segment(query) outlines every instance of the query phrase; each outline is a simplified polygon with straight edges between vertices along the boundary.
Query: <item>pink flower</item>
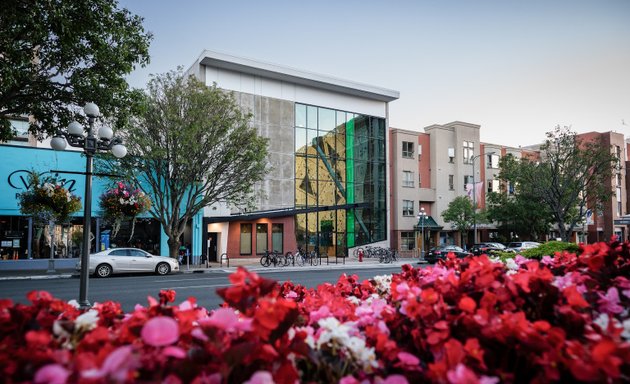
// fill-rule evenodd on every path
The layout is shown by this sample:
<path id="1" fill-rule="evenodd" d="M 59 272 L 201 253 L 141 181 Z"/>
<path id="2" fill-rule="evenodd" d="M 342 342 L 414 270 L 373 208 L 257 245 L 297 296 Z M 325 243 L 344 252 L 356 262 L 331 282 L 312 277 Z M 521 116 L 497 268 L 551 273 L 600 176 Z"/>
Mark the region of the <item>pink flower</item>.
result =
<path id="1" fill-rule="evenodd" d="M 170 317 L 162 316 L 155 317 L 146 322 L 141 332 L 141 337 L 146 344 L 156 347 L 166 346 L 175 343 L 179 338 L 179 327 L 177 321 Z"/>
<path id="2" fill-rule="evenodd" d="M 465 384 L 478 383 L 479 381 L 475 373 L 463 364 L 459 363 L 454 370 L 448 371 L 447 376 L 448 379 L 451 384 Z"/>
<path id="3" fill-rule="evenodd" d="M 99 379 L 108 378 L 112 381 L 117 382 L 123 382 L 127 381 L 129 372 L 137 367 L 137 360 L 132 353 L 133 351 L 132 346 L 127 345 L 118 348 L 108 355 L 100 369 L 93 369 L 82 372 L 82 377 L 88 379 Z"/>
<path id="4" fill-rule="evenodd" d="M 59 364 L 49 364 L 40 368 L 36 373 L 34 379 L 34 383 L 59 384 L 66 383 L 70 373 L 69 371 Z"/>
<path id="5" fill-rule="evenodd" d="M 607 292 L 605 296 L 598 292 L 600 299 L 598 302 L 600 306 L 599 309 L 602 313 L 618 314 L 624 311 L 623 307 L 619 305 L 620 302 L 617 288 L 613 287 L 610 287 Z"/>
<path id="6" fill-rule="evenodd" d="M 320 307 L 315 311 L 310 313 L 309 322 L 309 324 L 313 324 L 318 322 L 320 319 L 327 318 L 332 316 L 332 314 L 329 309 L 328 306 L 324 305 Z"/>
<path id="7" fill-rule="evenodd" d="M 266 371 L 256 371 L 249 380 L 244 383 L 245 384 L 273 384 L 275 383 L 272 376 L 270 372 Z"/>
<path id="8" fill-rule="evenodd" d="M 553 258 L 547 255 L 546 255 L 542 257 L 541 262 L 542 264 L 547 265 L 552 265 L 554 263 Z"/>
<path id="9" fill-rule="evenodd" d="M 186 351 L 183 349 L 179 347 L 173 346 L 166 346 L 162 351 L 162 355 L 164 356 L 171 357 L 179 359 L 184 359 L 186 356 Z"/>
<path id="10" fill-rule="evenodd" d="M 353 376 L 349 375 L 350 376 L 346 376 L 340 379 L 339 384 L 359 384 L 359 381 L 355 378 Z"/>
<path id="11" fill-rule="evenodd" d="M 383 380 L 381 384 L 408 384 L 408 383 L 407 379 L 403 376 L 398 374 L 393 374 L 395 375 L 390 375 Z"/>
<path id="12" fill-rule="evenodd" d="M 407 352 L 402 351 L 400 352 L 399 352 L 397 356 L 398 358 L 403 364 L 408 365 L 415 366 L 419 365 L 420 361 L 416 356 Z"/>
<path id="13" fill-rule="evenodd" d="M 205 319 L 199 320 L 199 324 L 211 326 L 221 329 L 227 332 L 246 331 L 250 331 L 252 328 L 252 319 L 240 319 L 233 309 L 227 308 L 220 308 L 212 312 L 211 316 Z"/>

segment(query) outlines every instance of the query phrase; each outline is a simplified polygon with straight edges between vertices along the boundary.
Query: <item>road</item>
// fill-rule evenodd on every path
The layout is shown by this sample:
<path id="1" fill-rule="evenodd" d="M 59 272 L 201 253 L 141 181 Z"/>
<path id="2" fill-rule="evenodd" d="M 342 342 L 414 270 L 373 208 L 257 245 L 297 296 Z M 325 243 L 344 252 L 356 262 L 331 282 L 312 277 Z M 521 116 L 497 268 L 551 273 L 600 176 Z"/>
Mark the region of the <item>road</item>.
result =
<path id="1" fill-rule="evenodd" d="M 125 312 L 133 311 L 136 304 L 147 305 L 147 296 L 157 297 L 161 289 L 174 289 L 177 293 L 175 303 L 179 303 L 189 297 L 196 297 L 198 305 L 209 309 L 216 308 L 222 301 L 216 293 L 216 289 L 229 285 L 228 273 L 219 271 L 209 273 L 173 274 L 165 276 L 147 275 L 116 275 L 107 279 L 90 278 L 89 283 L 88 299 L 91 303 L 112 300 L 120 303 Z M 8 298 L 17 303 L 29 304 L 25 294 L 33 290 L 44 290 L 50 292 L 53 296 L 65 300 L 78 299 L 79 287 L 79 278 L 74 277 L 63 279 L 26 280 L 16 280 L 0 281 L 0 298 Z M 400 271 L 400 266 L 381 266 L 377 268 L 363 268 L 340 270 L 294 270 L 262 271 L 258 274 L 264 277 L 282 282 L 288 280 L 312 288 L 324 282 L 336 282 L 341 273 L 356 274 L 362 280 L 378 275 L 395 273 Z"/>

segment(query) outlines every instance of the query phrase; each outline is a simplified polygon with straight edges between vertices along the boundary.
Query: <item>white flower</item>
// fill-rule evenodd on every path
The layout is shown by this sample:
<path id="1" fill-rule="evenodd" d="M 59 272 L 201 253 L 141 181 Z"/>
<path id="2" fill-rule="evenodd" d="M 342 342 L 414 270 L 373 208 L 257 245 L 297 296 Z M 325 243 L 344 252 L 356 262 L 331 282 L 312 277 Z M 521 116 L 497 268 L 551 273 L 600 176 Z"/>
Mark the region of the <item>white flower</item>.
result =
<path id="1" fill-rule="evenodd" d="M 517 264 L 515 260 L 510 258 L 511 259 L 507 259 L 505 263 L 506 267 L 511 270 L 517 270 L 519 269 L 519 265 Z"/>
<path id="2" fill-rule="evenodd" d="M 76 318 L 75 322 L 75 326 L 79 328 L 83 328 L 85 330 L 90 330 L 96 327 L 98 320 L 98 311 L 94 310 L 89 310 Z"/>
<path id="3" fill-rule="evenodd" d="M 622 337 L 627 340 L 630 340 L 630 319 L 626 319 L 623 323 L 623 326 L 624 330 L 621 334 L 621 338 Z"/>

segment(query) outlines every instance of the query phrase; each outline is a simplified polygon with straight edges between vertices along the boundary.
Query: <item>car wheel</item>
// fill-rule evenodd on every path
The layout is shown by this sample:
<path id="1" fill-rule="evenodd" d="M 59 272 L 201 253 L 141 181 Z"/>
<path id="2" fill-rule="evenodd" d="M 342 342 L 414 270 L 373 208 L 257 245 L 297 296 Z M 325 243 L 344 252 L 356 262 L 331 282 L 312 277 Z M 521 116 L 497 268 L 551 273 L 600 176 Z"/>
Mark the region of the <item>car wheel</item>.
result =
<path id="1" fill-rule="evenodd" d="M 156 268 L 156 273 L 159 275 L 166 275 L 170 273 L 171 269 L 171 268 L 168 263 L 166 263 L 162 262 L 164 263 L 159 263 Z"/>
<path id="2" fill-rule="evenodd" d="M 106 264 L 101 264 L 97 266 L 96 270 L 96 274 L 97 276 L 102 278 L 109 277 L 112 273 L 112 268 L 110 265 Z"/>

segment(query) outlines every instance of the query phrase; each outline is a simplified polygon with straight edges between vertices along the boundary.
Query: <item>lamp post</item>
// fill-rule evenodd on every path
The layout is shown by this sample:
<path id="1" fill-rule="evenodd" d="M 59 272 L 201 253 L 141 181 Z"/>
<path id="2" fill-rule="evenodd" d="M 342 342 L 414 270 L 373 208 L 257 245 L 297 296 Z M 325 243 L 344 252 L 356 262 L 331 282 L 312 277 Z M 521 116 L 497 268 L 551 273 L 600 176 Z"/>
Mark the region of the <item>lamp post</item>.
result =
<path id="1" fill-rule="evenodd" d="M 475 167 L 475 160 L 485 154 L 479 154 L 471 157 L 472 166 L 473 170 L 473 176 L 472 174 L 473 180 L 472 186 L 473 192 L 473 230 L 474 240 L 473 245 L 478 243 L 477 231 L 476 212 L 477 208 L 476 197 Z M 491 155 L 496 152 L 489 152 L 484 155 Z"/>
<path id="2" fill-rule="evenodd" d="M 424 222 L 427 216 L 427 215 L 423 207 L 421 207 L 420 211 L 417 216 L 419 222 L 421 226 L 421 260 L 424 260 L 425 253 L 424 248 Z"/>
<path id="3" fill-rule="evenodd" d="M 64 150 L 68 144 L 72 147 L 83 148 L 86 159 L 83 234 L 83 248 L 81 256 L 79 305 L 81 309 L 87 309 L 92 306 L 87 298 L 88 291 L 89 269 L 90 244 L 92 185 L 93 157 L 95 153 L 109 151 L 118 158 L 123 158 L 128 152 L 121 139 L 113 136 L 113 130 L 107 126 L 103 126 L 98 129 L 98 134 L 95 135 L 94 124 L 100 113 L 98 106 L 93 103 L 87 103 L 84 108 L 84 112 L 88 118 L 89 126 L 86 136 L 84 127 L 76 121 L 69 124 L 66 130 L 60 130 L 51 141 L 51 147 L 55 150 Z"/>

